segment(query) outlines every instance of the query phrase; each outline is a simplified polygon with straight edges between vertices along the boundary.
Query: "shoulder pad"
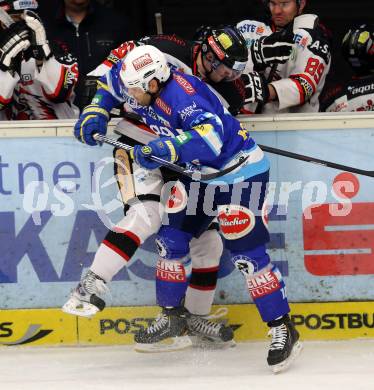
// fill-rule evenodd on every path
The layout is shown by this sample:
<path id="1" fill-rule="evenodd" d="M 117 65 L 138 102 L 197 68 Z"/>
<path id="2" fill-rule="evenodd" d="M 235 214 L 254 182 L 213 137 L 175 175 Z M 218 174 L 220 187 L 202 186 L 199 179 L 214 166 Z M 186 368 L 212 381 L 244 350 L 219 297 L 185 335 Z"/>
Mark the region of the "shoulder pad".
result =
<path id="1" fill-rule="evenodd" d="M 314 29 L 318 24 L 318 16 L 313 14 L 303 14 L 294 18 L 293 23 L 293 29 L 294 33 L 297 29 Z"/>

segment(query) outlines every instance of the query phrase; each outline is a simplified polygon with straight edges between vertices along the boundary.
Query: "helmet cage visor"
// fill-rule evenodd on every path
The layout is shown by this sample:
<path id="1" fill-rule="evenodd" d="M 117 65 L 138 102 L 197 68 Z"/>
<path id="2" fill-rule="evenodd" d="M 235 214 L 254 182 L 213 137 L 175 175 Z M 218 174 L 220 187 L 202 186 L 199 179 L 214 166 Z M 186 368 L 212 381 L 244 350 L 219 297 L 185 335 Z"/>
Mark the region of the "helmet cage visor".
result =
<path id="1" fill-rule="evenodd" d="M 224 64 L 224 63 L 217 59 L 213 59 L 210 63 L 212 67 L 212 70 L 216 72 L 218 74 L 224 76 L 223 80 L 226 81 L 233 81 L 239 78 L 243 72 L 246 65 L 246 63 L 236 62 L 235 62 L 233 67 L 230 67 Z"/>

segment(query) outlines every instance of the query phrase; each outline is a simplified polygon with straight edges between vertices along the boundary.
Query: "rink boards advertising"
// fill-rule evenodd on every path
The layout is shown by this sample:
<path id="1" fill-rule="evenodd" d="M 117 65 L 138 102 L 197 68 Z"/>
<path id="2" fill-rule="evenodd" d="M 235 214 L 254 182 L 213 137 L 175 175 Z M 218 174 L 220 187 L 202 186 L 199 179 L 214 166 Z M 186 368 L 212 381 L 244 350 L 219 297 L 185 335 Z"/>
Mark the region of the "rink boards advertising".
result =
<path id="1" fill-rule="evenodd" d="M 71 137 L 71 123 L 55 124 L 54 133 L 43 130 L 40 122 L 32 129 L 0 129 L 1 142 L 0 161 L 0 290 L 3 300 L 0 315 L 0 344 L 121 343 L 131 339 L 130 335 L 143 326 L 156 314 L 154 281 L 156 252 L 153 240 L 148 240 L 137 252 L 134 259 L 113 280 L 107 309 L 93 320 L 69 318 L 58 310 L 83 273 L 91 264 L 98 245 L 110 227 L 121 219 L 123 211 L 113 174 L 111 147 L 107 146 L 92 148 L 80 144 Z M 293 319 L 305 338 L 342 338 L 371 336 L 374 309 L 369 302 L 374 299 L 374 256 L 372 248 L 374 241 L 374 179 L 269 154 L 271 169 L 267 215 L 271 236 L 268 252 L 285 277 L 290 302 L 305 302 L 295 304 Z M 298 121 L 282 117 L 245 122 L 258 143 L 364 169 L 373 170 L 374 130 L 366 123 L 374 123 L 373 115 L 363 119 L 329 116 L 327 120 L 302 118 Z M 215 303 L 228 308 L 227 320 L 233 325 L 238 339 L 255 339 L 264 334 L 252 305 L 243 305 L 249 301 L 242 276 L 234 270 L 226 252 L 222 258 Z M 244 322 L 242 315 L 252 319 Z M 83 326 L 85 320 L 89 326 Z"/>
<path id="2" fill-rule="evenodd" d="M 6 346 L 27 345 L 104 345 L 131 344 L 135 333 L 149 325 L 154 319 L 159 311 L 158 307 L 153 306 L 141 307 L 109 307 L 91 319 L 73 316 L 63 313 L 58 309 L 25 309 L 5 310 L 0 312 L 0 345 Z M 336 302 L 332 303 L 291 303 L 292 319 L 304 340 L 335 340 L 370 337 L 374 339 L 374 302 Z M 220 320 L 233 327 L 236 341 L 263 340 L 268 329 L 266 325 L 262 322 L 254 305 L 250 304 L 238 304 L 240 305 L 214 306 L 213 312 L 221 311 L 223 315 Z"/>

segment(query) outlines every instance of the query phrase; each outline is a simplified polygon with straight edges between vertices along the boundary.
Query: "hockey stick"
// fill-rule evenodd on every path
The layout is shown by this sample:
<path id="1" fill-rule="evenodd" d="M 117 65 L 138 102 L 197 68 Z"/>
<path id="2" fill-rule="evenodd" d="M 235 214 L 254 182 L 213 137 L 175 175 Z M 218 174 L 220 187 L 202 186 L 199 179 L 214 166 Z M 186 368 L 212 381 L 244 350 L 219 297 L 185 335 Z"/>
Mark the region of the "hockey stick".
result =
<path id="1" fill-rule="evenodd" d="M 163 166 L 188 177 L 194 180 L 201 181 L 206 181 L 215 179 L 220 177 L 232 171 L 238 167 L 242 164 L 247 160 L 249 156 L 245 158 L 240 160 L 232 166 L 223 170 L 213 173 L 204 174 L 196 170 L 185 168 L 173 163 L 167 161 L 155 156 L 149 156 L 150 159 L 157 162 Z M 134 148 L 131 146 L 100 134 L 97 133 L 93 135 L 94 139 L 99 142 L 108 144 L 130 152 Z"/>
<path id="2" fill-rule="evenodd" d="M 344 171 L 358 174 L 370 177 L 374 177 L 374 171 L 366 170 L 361 169 L 340 164 L 308 156 L 299 154 L 292 152 L 259 144 L 258 145 L 263 151 L 274 154 L 279 155 L 290 158 L 320 165 L 326 167 L 340 170 Z"/>

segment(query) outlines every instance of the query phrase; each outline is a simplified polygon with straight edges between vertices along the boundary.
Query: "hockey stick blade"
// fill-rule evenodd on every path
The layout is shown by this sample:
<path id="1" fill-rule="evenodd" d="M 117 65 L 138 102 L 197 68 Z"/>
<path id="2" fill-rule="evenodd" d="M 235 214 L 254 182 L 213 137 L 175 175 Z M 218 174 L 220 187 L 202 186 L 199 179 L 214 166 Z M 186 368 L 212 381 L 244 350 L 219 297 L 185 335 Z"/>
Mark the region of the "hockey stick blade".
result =
<path id="1" fill-rule="evenodd" d="M 244 159 L 240 161 L 232 166 L 224 170 L 213 173 L 204 174 L 198 171 L 192 170 L 167 161 L 155 156 L 149 156 L 150 159 L 162 165 L 163 166 L 197 181 L 207 181 L 215 179 L 224 175 L 232 171 L 238 167 L 242 164 L 247 160 L 248 156 Z M 133 147 L 124 143 L 97 133 L 92 136 L 96 141 L 114 146 L 127 151 L 132 151 Z"/>
<path id="2" fill-rule="evenodd" d="M 336 163 L 304 155 L 299 154 L 284 150 L 263 145 L 259 144 L 258 145 L 263 151 L 274 154 L 310 163 L 321 165 L 325 167 L 336 169 L 344 171 L 358 174 L 370 177 L 374 177 L 374 171 L 365 170 Z"/>

